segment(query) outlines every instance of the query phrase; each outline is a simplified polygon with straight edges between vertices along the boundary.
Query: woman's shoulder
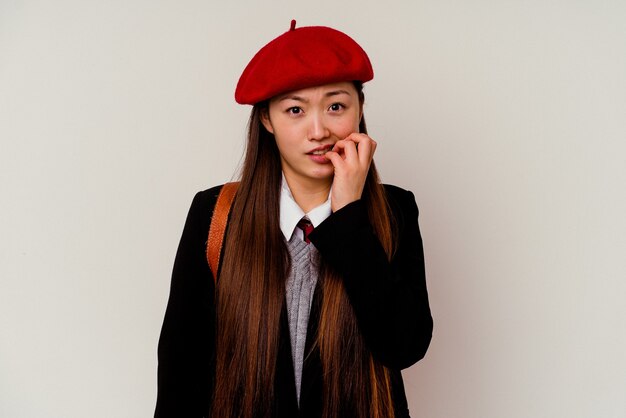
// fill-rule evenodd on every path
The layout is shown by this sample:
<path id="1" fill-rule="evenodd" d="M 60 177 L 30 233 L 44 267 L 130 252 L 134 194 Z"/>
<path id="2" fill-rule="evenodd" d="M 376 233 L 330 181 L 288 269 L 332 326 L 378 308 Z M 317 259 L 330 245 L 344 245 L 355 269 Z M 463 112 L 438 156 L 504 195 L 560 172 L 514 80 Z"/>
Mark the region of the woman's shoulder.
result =
<path id="1" fill-rule="evenodd" d="M 405 204 L 408 202 L 415 202 L 415 198 L 413 193 L 409 190 L 400 187 L 395 185 L 387 184 L 383 184 L 387 198 L 390 203 Z"/>
<path id="2" fill-rule="evenodd" d="M 383 184 L 383 188 L 384 187 L 387 194 L 398 195 L 404 195 L 411 194 L 411 192 L 410 191 L 395 185 L 389 184 Z"/>
<path id="3" fill-rule="evenodd" d="M 203 207 L 208 208 L 212 210 L 218 198 L 220 193 L 225 185 L 231 186 L 228 192 L 235 192 L 237 189 L 238 182 L 231 183 L 221 184 L 202 191 L 197 192 L 193 200 L 193 205 L 197 205 Z"/>
<path id="4" fill-rule="evenodd" d="M 218 185 L 208 189 L 197 192 L 193 198 L 187 217 L 187 225 L 202 231 L 208 230 L 211 218 L 212 217 L 216 202 L 223 185 Z"/>
<path id="5" fill-rule="evenodd" d="M 406 217 L 413 218 L 419 216 L 419 210 L 417 206 L 414 194 L 409 190 L 393 185 L 387 184 L 383 184 L 389 206 L 397 220 L 402 224 Z"/>
<path id="6" fill-rule="evenodd" d="M 194 197 L 193 202 L 195 204 L 207 207 L 214 205 L 218 197 L 220 192 L 224 185 L 222 184 L 197 192 Z"/>

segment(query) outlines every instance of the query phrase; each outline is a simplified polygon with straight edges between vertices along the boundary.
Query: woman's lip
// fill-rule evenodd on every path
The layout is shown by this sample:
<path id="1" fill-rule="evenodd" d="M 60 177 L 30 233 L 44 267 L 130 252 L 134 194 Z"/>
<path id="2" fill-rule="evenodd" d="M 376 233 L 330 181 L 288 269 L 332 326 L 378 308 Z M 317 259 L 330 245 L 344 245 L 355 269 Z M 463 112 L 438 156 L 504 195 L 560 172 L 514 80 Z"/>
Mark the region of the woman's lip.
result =
<path id="1" fill-rule="evenodd" d="M 325 154 L 319 155 L 311 154 L 307 154 L 310 159 L 315 162 L 319 164 L 330 164 L 331 162 L 330 160 L 326 158 Z"/>
<path id="2" fill-rule="evenodd" d="M 331 144 L 327 145 L 326 145 L 318 147 L 307 152 L 309 155 L 313 153 L 313 152 L 322 151 L 328 151 L 332 149 L 333 145 Z"/>

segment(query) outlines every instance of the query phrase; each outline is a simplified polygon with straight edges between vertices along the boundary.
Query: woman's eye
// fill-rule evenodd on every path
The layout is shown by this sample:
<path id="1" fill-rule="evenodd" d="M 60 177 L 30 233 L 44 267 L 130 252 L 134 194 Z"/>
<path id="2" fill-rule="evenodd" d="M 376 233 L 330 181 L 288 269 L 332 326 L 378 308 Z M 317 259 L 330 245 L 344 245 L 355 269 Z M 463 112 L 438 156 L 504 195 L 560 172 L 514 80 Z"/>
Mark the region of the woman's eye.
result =
<path id="1" fill-rule="evenodd" d="M 345 107 L 342 104 L 338 103 L 333 103 L 329 108 L 330 111 L 336 112 L 341 110 Z"/>
<path id="2" fill-rule="evenodd" d="M 294 115 L 300 114 L 302 111 L 303 110 L 299 107 L 292 107 L 288 109 L 287 108 L 287 112 Z"/>

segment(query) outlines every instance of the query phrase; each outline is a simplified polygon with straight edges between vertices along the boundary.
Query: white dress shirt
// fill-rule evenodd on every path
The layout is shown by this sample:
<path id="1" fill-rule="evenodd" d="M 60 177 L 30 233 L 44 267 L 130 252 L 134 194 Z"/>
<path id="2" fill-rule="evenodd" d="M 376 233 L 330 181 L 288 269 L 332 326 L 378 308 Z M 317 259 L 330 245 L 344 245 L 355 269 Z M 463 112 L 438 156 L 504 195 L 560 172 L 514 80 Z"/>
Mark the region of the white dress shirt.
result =
<path id="1" fill-rule="evenodd" d="M 295 232 L 302 239 L 304 239 L 304 232 L 296 226 L 300 220 L 305 216 L 310 221 L 314 228 L 318 226 L 332 213 L 331 208 L 330 194 L 325 202 L 306 213 L 299 206 L 294 199 L 284 175 L 283 174 L 282 180 L 280 200 L 280 224 L 281 230 L 286 240 L 289 241 Z"/>

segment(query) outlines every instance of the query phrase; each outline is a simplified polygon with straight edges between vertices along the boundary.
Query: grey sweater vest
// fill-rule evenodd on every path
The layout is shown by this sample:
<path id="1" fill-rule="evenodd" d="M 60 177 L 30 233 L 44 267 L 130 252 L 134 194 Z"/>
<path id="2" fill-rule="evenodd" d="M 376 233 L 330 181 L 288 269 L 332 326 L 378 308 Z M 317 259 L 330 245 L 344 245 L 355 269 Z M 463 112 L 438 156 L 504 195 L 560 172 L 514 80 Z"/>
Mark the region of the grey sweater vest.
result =
<path id="1" fill-rule="evenodd" d="M 299 403 L 304 354 L 309 316 L 314 292 L 318 278 L 319 264 L 319 254 L 314 246 L 303 241 L 294 233 L 287 244 L 291 259 L 291 269 L 286 284 L 286 300 L 292 352 L 292 357 L 294 368 L 297 398 Z"/>

